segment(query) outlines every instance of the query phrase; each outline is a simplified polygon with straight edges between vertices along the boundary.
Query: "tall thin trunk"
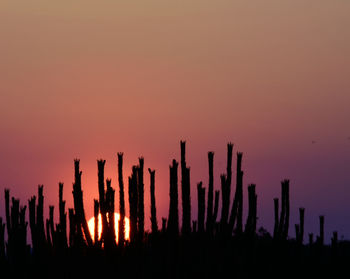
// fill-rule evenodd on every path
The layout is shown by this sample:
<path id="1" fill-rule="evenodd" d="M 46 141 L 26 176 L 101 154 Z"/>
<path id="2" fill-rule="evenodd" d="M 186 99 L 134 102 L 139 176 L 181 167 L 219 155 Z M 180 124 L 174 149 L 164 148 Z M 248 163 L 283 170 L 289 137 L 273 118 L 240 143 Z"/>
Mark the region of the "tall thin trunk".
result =
<path id="1" fill-rule="evenodd" d="M 99 233 L 98 229 L 99 213 L 99 201 L 95 199 L 94 200 L 94 242 L 95 246 L 99 246 Z"/>
<path id="2" fill-rule="evenodd" d="M 222 204 L 221 217 L 220 224 L 221 232 L 223 232 L 226 230 L 226 226 L 227 222 L 228 212 L 229 198 L 227 188 L 227 179 L 225 174 L 223 174 L 220 176 L 221 180 L 221 188 Z"/>
<path id="3" fill-rule="evenodd" d="M 103 242 L 105 238 L 105 234 L 107 233 L 108 227 L 108 223 L 106 213 L 105 194 L 104 173 L 104 169 L 106 161 L 104 160 L 99 160 L 97 161 L 98 167 L 98 179 L 99 199 L 99 205 L 102 223 L 101 241 Z"/>
<path id="4" fill-rule="evenodd" d="M 118 153 L 118 172 L 119 192 L 119 205 L 120 217 L 118 227 L 118 241 L 119 245 L 123 245 L 125 240 L 125 207 L 124 192 L 123 171 L 123 153 Z"/>
<path id="5" fill-rule="evenodd" d="M 274 224 L 274 233 L 273 235 L 275 239 L 278 237 L 279 225 L 279 200 L 278 198 L 274 198 L 274 221 L 275 219 Z"/>
<path id="6" fill-rule="evenodd" d="M 93 244 L 91 236 L 86 219 L 85 215 L 83 199 L 83 194 L 82 190 L 81 177 L 82 173 L 79 166 L 80 161 L 77 159 L 74 160 L 75 172 L 75 180 L 73 184 L 73 190 L 74 204 L 75 216 L 77 224 L 77 230 L 78 236 L 81 240 L 83 236 L 80 236 L 80 232 L 83 232 L 88 246 L 92 246 Z"/>
<path id="7" fill-rule="evenodd" d="M 59 224 L 58 229 L 59 227 L 58 233 L 59 241 L 60 245 L 63 245 L 59 248 L 66 248 L 68 244 L 67 243 L 67 214 L 65 211 L 65 202 L 63 199 L 63 183 L 60 182 L 59 185 Z"/>
<path id="8" fill-rule="evenodd" d="M 324 243 L 324 216 L 319 216 L 320 228 L 320 232 L 319 241 L 318 241 L 320 245 L 323 245 Z"/>
<path id="9" fill-rule="evenodd" d="M 214 205 L 214 209 L 212 222 L 213 226 L 217 224 L 216 223 L 218 212 L 219 205 L 220 191 L 218 190 L 215 191 Z"/>
<path id="10" fill-rule="evenodd" d="M 304 232 L 304 222 L 305 208 L 299 208 L 299 217 L 300 221 L 299 226 L 300 230 L 299 231 L 299 240 L 300 244 L 303 244 Z"/>
<path id="11" fill-rule="evenodd" d="M 205 189 L 206 188 L 202 187 L 202 182 L 199 182 L 197 185 L 198 204 L 198 232 L 200 233 L 204 233 L 204 228 L 205 210 Z"/>
<path id="12" fill-rule="evenodd" d="M 283 238 L 287 240 L 289 227 L 290 207 L 289 192 L 289 180 L 284 180 L 285 194 L 285 222 L 283 230 Z"/>
<path id="13" fill-rule="evenodd" d="M 158 231 L 158 227 L 156 213 L 156 209 L 155 190 L 155 170 L 148 169 L 148 170 L 150 174 L 150 190 L 151 208 L 151 220 L 152 234 L 157 234 Z"/>
<path id="14" fill-rule="evenodd" d="M 170 191 L 169 193 L 170 197 L 169 216 L 168 220 L 167 229 L 168 233 L 173 236 L 177 236 L 179 232 L 178 208 L 178 163 L 174 159 L 171 166 L 169 167 L 170 171 Z"/>
<path id="15" fill-rule="evenodd" d="M 138 169 L 137 171 L 137 166 L 133 166 L 132 169 L 132 173 L 128 180 L 129 182 L 129 188 L 128 186 L 129 192 L 129 202 L 130 230 L 130 240 L 131 242 L 135 241 L 137 233 L 137 229 L 138 203 L 138 199 L 137 194 L 138 196 L 137 189 L 137 175 Z"/>
<path id="16" fill-rule="evenodd" d="M 214 156 L 214 152 L 208 152 L 208 156 L 209 174 L 209 183 L 208 192 L 207 211 L 206 230 L 207 232 L 211 234 L 212 232 L 213 224 L 213 205 L 214 187 L 213 164 Z"/>
<path id="17" fill-rule="evenodd" d="M 137 178 L 138 184 L 138 236 L 141 241 L 142 241 L 144 234 L 144 178 L 143 180 L 144 174 L 144 158 L 140 156 L 139 160 L 138 175 L 138 180 Z"/>
<path id="18" fill-rule="evenodd" d="M 181 173 L 182 177 L 181 181 L 182 197 L 182 208 L 183 212 L 182 217 L 182 233 L 185 235 L 189 235 L 191 231 L 191 209 L 190 188 L 190 169 L 187 167 L 186 162 L 186 144 L 185 140 L 180 142 L 181 152 Z"/>

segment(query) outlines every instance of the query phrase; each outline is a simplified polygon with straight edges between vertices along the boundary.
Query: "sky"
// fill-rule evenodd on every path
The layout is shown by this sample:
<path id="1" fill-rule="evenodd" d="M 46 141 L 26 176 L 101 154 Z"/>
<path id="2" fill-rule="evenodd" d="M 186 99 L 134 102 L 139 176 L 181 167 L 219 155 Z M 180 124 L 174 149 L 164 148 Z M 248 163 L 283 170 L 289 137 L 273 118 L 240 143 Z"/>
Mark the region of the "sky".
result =
<path id="1" fill-rule="evenodd" d="M 112 187 L 117 188 L 117 152 L 124 152 L 124 182 L 141 155 L 145 157 L 145 168 L 156 169 L 156 195 L 158 222 L 169 213 L 169 166 L 173 158 L 180 160 L 180 140 L 187 140 L 187 163 L 191 168 L 192 219 L 196 219 L 197 196 L 196 185 L 200 180 L 207 189 L 208 183 L 207 151 L 214 151 L 215 189 L 220 189 L 220 174 L 226 171 L 226 143 L 234 142 L 234 163 L 236 151 L 243 152 L 244 188 L 244 207 L 247 207 L 247 185 L 255 182 L 258 196 L 258 226 L 273 232 L 273 198 L 281 195 L 280 181 L 290 178 L 291 211 L 290 236 L 294 237 L 294 224 L 298 222 L 298 207 L 305 207 L 305 233 L 318 234 L 318 215 L 325 215 L 326 242 L 337 229 L 340 238 L 350 239 L 350 29 L 350 2 L 346 0 L 264 0 L 256 0 L 116 1 L 103 0 L 41 1 L 1 0 L 0 8 L 0 216 L 5 217 L 3 188 L 10 188 L 12 195 L 20 199 L 22 205 L 27 205 L 29 198 L 37 193 L 37 184 L 44 184 L 45 215 L 50 204 L 58 207 L 58 181 L 65 182 L 64 195 L 68 207 L 72 207 L 73 159 L 81 159 L 82 182 L 86 215 L 93 216 L 93 199 L 98 197 L 96 159 L 107 159 L 105 176 L 112 178 Z M 145 174 L 145 212 L 146 228 L 150 227 L 149 176 Z"/>

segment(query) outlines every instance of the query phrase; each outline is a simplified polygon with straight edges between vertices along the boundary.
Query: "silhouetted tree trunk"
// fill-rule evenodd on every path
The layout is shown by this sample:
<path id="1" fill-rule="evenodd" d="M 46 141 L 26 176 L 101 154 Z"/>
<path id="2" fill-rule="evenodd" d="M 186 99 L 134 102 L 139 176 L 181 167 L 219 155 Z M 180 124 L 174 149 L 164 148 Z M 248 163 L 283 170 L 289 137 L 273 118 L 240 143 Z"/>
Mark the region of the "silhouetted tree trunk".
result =
<path id="1" fill-rule="evenodd" d="M 285 210 L 285 222 L 283 230 L 283 238 L 286 239 L 287 239 L 288 235 L 289 225 L 290 207 L 289 194 L 289 180 L 284 180 L 285 194 L 285 205 L 286 209 Z"/>
<path id="2" fill-rule="evenodd" d="M 278 236 L 279 224 L 279 200 L 278 198 L 274 198 L 274 221 L 275 219 L 274 224 L 274 232 L 273 236 L 275 240 Z"/>
<path id="3" fill-rule="evenodd" d="M 91 236 L 87 223 L 85 215 L 83 200 L 83 195 L 81 181 L 81 177 L 82 173 L 80 170 L 79 165 L 80 161 L 77 159 L 74 160 L 75 174 L 75 180 L 73 184 L 73 191 L 74 205 L 75 215 L 77 228 L 77 232 L 79 235 L 81 231 L 83 231 L 85 238 L 86 241 L 88 246 L 92 246 L 93 245 Z M 81 235 L 77 236 L 82 239 L 83 239 Z"/>
<path id="4" fill-rule="evenodd" d="M 140 241 L 144 240 L 143 239 L 144 233 L 144 178 L 143 180 L 144 174 L 144 158 L 140 156 L 139 160 L 138 173 L 137 185 L 138 191 L 137 189 L 138 195 L 138 236 Z"/>
<path id="5" fill-rule="evenodd" d="M 46 243 L 45 238 L 44 219 L 43 215 L 44 203 L 43 189 L 43 185 L 39 185 L 38 188 L 38 202 L 36 210 L 37 213 L 36 218 L 37 216 L 36 225 L 38 237 L 38 245 L 43 248 L 44 247 Z"/>
<path id="6" fill-rule="evenodd" d="M 11 208 L 7 208 L 10 206 L 9 199 L 10 201 L 10 194 L 8 189 L 5 189 L 5 207 L 8 223 L 6 224 L 8 228 L 7 247 L 6 255 L 7 259 L 10 264 L 22 264 L 24 259 L 27 255 L 27 251 L 26 236 L 27 222 L 25 222 L 25 218 L 26 206 L 20 206 L 20 200 L 12 197 L 12 203 Z M 4 256 L 5 256 L 5 243 L 4 236 L 5 232 L 5 228 L 1 218 L 0 225 L 0 256 Z M 2 269 L 1 271 L 3 272 L 6 270 Z M 0 257 L 0 261 L 3 258 Z M 0 262 L 0 266 L 2 263 Z"/>
<path id="7" fill-rule="evenodd" d="M 299 208 L 299 230 L 300 228 L 299 233 L 299 243 L 302 244 L 303 244 L 304 232 L 304 221 L 305 209 L 303 208 Z"/>
<path id="8" fill-rule="evenodd" d="M 170 197 L 169 216 L 168 220 L 167 229 L 168 233 L 173 236 L 177 236 L 179 232 L 178 208 L 178 164 L 175 159 L 174 161 L 173 159 L 172 166 L 170 166 Z"/>
<path id="9" fill-rule="evenodd" d="M 131 242 L 135 241 L 135 238 L 137 234 L 137 229 L 138 203 L 138 199 L 137 194 L 138 196 L 137 189 L 137 167 L 133 165 L 131 177 L 130 176 L 128 180 L 129 182 L 129 188 L 128 186 L 129 192 L 129 196 L 130 226 L 130 240 Z"/>
<path id="10" fill-rule="evenodd" d="M 62 247 L 64 250 L 67 246 L 67 214 L 65 211 L 65 202 L 63 199 L 63 183 L 59 183 L 59 222 L 58 231 L 59 243 L 61 249 Z"/>
<path id="11" fill-rule="evenodd" d="M 111 186 L 111 181 L 110 179 L 106 179 L 106 187 L 107 185 L 106 192 L 106 197 L 105 201 L 106 209 L 108 220 L 108 226 L 105 244 L 105 248 L 110 248 L 115 246 L 116 244 L 115 239 L 116 241 L 115 225 L 114 214 L 115 210 L 115 206 L 114 202 L 115 198 L 115 191 Z"/>
<path id="12" fill-rule="evenodd" d="M 242 218 L 243 212 L 243 173 L 241 165 L 242 165 L 242 153 L 237 152 L 237 164 L 236 185 L 236 189 L 233 204 L 231 210 L 231 212 L 229 222 L 229 228 L 228 230 L 231 235 L 233 231 L 237 219 L 236 231 L 235 229 L 236 234 L 238 234 L 242 233 L 243 227 L 243 216 Z"/>
<path id="13" fill-rule="evenodd" d="M 217 217 L 218 213 L 219 203 L 220 191 L 218 190 L 215 191 L 215 196 L 214 209 L 212 223 L 213 225 L 216 224 Z"/>
<path id="14" fill-rule="evenodd" d="M 94 200 L 94 242 L 95 246 L 99 247 L 99 233 L 98 228 L 99 210 L 99 201 L 95 199 Z"/>
<path id="15" fill-rule="evenodd" d="M 227 164 L 226 175 L 221 175 L 221 181 L 222 197 L 222 201 L 221 222 L 221 228 L 222 232 L 227 232 L 227 226 L 228 218 L 230 203 L 231 188 L 232 174 L 232 156 L 233 144 L 228 142 L 227 147 Z"/>
<path id="16" fill-rule="evenodd" d="M 245 229 L 245 233 L 247 233 L 249 235 L 254 235 L 256 231 L 257 210 L 257 196 L 255 190 L 256 185 L 254 184 L 250 184 L 248 187 L 248 207 L 249 205 L 248 212 L 248 216 Z"/>
<path id="17" fill-rule="evenodd" d="M 214 152 L 208 152 L 208 156 L 209 174 L 209 183 L 208 192 L 207 211 L 206 230 L 210 235 L 212 233 L 213 225 L 213 207 L 214 187 L 214 177 L 213 172 L 214 172 L 213 168 Z"/>
<path id="18" fill-rule="evenodd" d="M 57 245 L 57 238 L 56 236 L 57 232 L 55 231 L 54 224 L 54 206 L 49 206 L 49 213 L 48 226 L 47 233 L 48 237 L 47 238 L 49 243 L 49 237 L 51 241 L 53 247 L 56 247 Z"/>
<path id="19" fill-rule="evenodd" d="M 289 197 L 289 180 L 286 179 L 281 182 L 282 194 L 282 204 L 281 213 L 278 232 L 279 237 L 285 240 L 288 236 L 289 220 L 289 212 L 290 208 Z"/>
<path id="20" fill-rule="evenodd" d="M 158 227 L 156 214 L 156 210 L 155 191 L 155 170 L 148 169 L 148 170 L 150 174 L 150 191 L 151 209 L 151 223 L 152 233 L 153 235 L 157 234 L 158 230 Z"/>
<path id="21" fill-rule="evenodd" d="M 324 216 L 319 216 L 320 228 L 320 234 L 318 238 L 318 243 L 319 245 L 323 245 L 324 243 Z"/>
<path id="22" fill-rule="evenodd" d="M 108 225 L 106 213 L 105 196 L 104 176 L 104 169 L 106 161 L 104 160 L 99 160 L 97 161 L 98 167 L 98 179 L 99 199 L 99 205 L 102 223 L 101 242 L 104 242 L 105 238 L 106 232 L 108 229 Z"/>
<path id="23" fill-rule="evenodd" d="M 243 228 L 243 179 L 242 162 L 242 158 L 243 154 L 238 152 L 237 155 L 237 175 L 236 179 L 237 199 L 238 200 L 237 205 L 237 227 L 236 231 L 238 234 L 242 232 Z"/>
<path id="24" fill-rule="evenodd" d="M 76 222 L 75 218 L 74 209 L 70 208 L 69 209 L 68 211 L 69 215 L 69 225 L 70 229 L 69 232 L 69 245 L 70 247 L 74 247 L 77 243 L 76 244 L 77 236 Z"/>
<path id="25" fill-rule="evenodd" d="M 226 230 L 227 218 L 227 214 L 229 202 L 229 197 L 227 189 L 227 179 L 225 174 L 223 174 L 220 176 L 221 180 L 221 185 L 222 203 L 221 217 L 220 224 L 221 231 L 222 233 Z"/>
<path id="26" fill-rule="evenodd" d="M 205 210 L 205 189 L 206 188 L 202 187 L 202 182 L 199 182 L 197 185 L 198 203 L 198 232 L 200 233 L 204 233 L 204 228 Z"/>
<path id="27" fill-rule="evenodd" d="M 6 218 L 6 222 L 7 232 L 9 236 L 11 232 L 11 228 L 10 211 L 10 201 L 9 203 L 10 198 L 9 193 L 9 189 L 6 189 L 4 190 L 5 194 L 5 206 Z"/>
<path id="28" fill-rule="evenodd" d="M 124 192 L 123 171 L 123 153 L 118 153 L 118 172 L 119 192 L 119 205 L 120 217 L 118 227 L 118 241 L 119 245 L 123 245 L 125 240 L 124 235 L 125 237 L 125 207 Z"/>
<path id="29" fill-rule="evenodd" d="M 181 150 L 181 172 L 182 178 L 181 182 L 182 196 L 182 207 L 183 211 L 182 218 L 182 234 L 187 235 L 189 235 L 191 231 L 191 208 L 190 187 L 190 169 L 187 167 L 186 162 L 186 144 L 185 140 L 180 142 Z"/>
<path id="30" fill-rule="evenodd" d="M 31 233 L 32 243 L 32 244 L 34 252 L 35 254 L 38 249 L 38 238 L 36 224 L 36 217 L 35 213 L 36 213 L 35 209 L 36 205 L 36 196 L 32 196 L 31 199 L 28 200 L 29 208 L 29 221 Z M 6 207 L 7 205 L 7 199 L 6 201 Z M 8 224 L 8 230 L 10 226 Z"/>

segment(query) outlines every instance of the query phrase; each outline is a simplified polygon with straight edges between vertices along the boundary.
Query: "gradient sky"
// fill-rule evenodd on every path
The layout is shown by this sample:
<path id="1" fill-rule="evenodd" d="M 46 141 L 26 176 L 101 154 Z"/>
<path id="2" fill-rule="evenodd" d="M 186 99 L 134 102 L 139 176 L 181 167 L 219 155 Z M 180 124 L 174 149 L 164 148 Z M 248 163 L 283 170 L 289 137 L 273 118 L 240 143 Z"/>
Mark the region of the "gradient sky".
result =
<path id="1" fill-rule="evenodd" d="M 273 197 L 280 197 L 280 181 L 288 177 L 291 182 L 291 212 L 290 235 L 294 237 L 294 223 L 298 222 L 298 206 L 306 207 L 305 232 L 318 233 L 318 215 L 325 214 L 326 238 L 329 242 L 332 230 L 338 230 L 340 236 L 350 239 L 350 25 L 350 1 L 344 0 L 260 0 L 112 1 L 75 0 L 71 1 L 29 1 L 1 0 L 0 6 L 0 216 L 4 216 L 3 188 L 7 187 L 25 205 L 30 196 L 36 194 L 38 184 L 44 184 L 46 214 L 50 204 L 58 205 L 58 181 L 65 182 L 64 196 L 70 208 L 72 204 L 73 158 L 80 158 L 86 215 L 93 216 L 93 199 L 98 197 L 96 159 L 106 158 L 106 177 L 112 177 L 112 186 L 117 187 L 117 152 L 123 151 L 125 159 L 124 175 L 126 180 L 139 155 L 145 156 L 145 167 L 155 168 L 158 222 L 168 214 L 169 166 L 173 158 L 180 159 L 180 139 L 187 139 L 188 163 L 191 168 L 192 218 L 196 218 L 196 183 L 201 180 L 207 188 L 207 151 L 215 151 L 215 188 L 219 190 L 219 175 L 225 171 L 227 141 L 234 142 L 234 152 L 243 151 L 245 207 L 247 203 L 247 183 L 257 183 L 259 226 L 264 226 L 271 232 L 273 225 Z M 149 174 L 145 178 L 146 225 L 149 226 Z"/>

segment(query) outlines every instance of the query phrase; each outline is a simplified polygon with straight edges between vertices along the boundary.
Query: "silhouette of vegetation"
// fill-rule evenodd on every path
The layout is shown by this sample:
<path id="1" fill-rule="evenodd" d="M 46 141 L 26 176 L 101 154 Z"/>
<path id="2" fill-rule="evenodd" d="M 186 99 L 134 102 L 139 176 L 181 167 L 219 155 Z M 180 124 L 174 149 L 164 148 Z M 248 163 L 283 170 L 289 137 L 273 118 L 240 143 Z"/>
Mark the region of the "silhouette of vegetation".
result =
<path id="1" fill-rule="evenodd" d="M 125 239 L 126 219 L 123 173 L 123 153 L 118 153 L 119 208 L 115 203 L 115 190 L 110 179 L 105 180 L 104 169 L 106 160 L 97 160 L 98 178 L 98 199 L 94 199 L 94 235 L 93 240 L 86 222 L 79 159 L 74 160 L 73 207 L 68 209 L 69 227 L 68 232 L 66 205 L 63 193 L 63 183 L 59 182 L 58 209 L 58 224 L 54 219 L 55 215 L 54 206 L 49 204 L 47 215 L 44 213 L 44 186 L 39 184 L 37 196 L 32 196 L 28 201 L 29 215 L 17 198 L 11 197 L 9 188 L 4 190 L 5 221 L 0 217 L 0 267 L 4 278 L 12 277 L 33 278 L 65 278 L 118 277 L 144 278 L 160 276 L 170 278 L 205 278 L 229 276 L 240 278 L 252 276 L 274 276 L 282 274 L 288 276 L 330 276 L 335 277 L 347 271 L 346 264 L 350 256 L 350 241 L 339 240 L 337 230 L 332 233 L 330 245 L 325 244 L 325 219 L 323 215 L 319 216 L 319 234 L 314 242 L 313 234 L 309 233 L 308 244 L 304 245 L 304 234 L 305 208 L 299 208 L 299 223 L 295 224 L 295 239 L 289 235 L 290 212 L 289 179 L 281 180 L 281 199 L 274 198 L 274 219 L 273 236 L 264 228 L 258 225 L 258 197 L 256 184 L 249 184 L 245 189 L 243 184 L 242 153 L 237 152 L 236 171 L 236 185 L 232 205 L 230 201 L 232 176 L 232 161 L 233 143 L 227 144 L 227 158 L 226 173 L 221 175 L 221 192 L 214 187 L 214 152 L 208 152 L 209 177 L 208 195 L 202 182 L 197 182 L 197 220 L 191 220 L 190 170 L 186 161 L 186 142 L 181 140 L 180 145 L 182 220 L 181 229 L 179 224 L 178 163 L 174 158 L 169 168 L 170 175 L 169 194 L 169 214 L 167 219 L 162 216 L 160 229 L 158 228 L 155 180 L 155 170 L 148 169 L 149 175 L 151 232 L 145 228 L 144 194 L 145 190 L 144 173 L 144 158 L 140 157 L 137 164 L 132 167 L 128 182 L 129 219 L 130 223 L 130 239 Z M 243 193 L 247 190 L 247 208 L 246 221 L 243 229 Z M 118 225 L 119 231 L 115 231 L 114 215 L 116 205 L 119 209 L 120 217 Z M 98 219 L 100 214 L 102 221 L 102 230 L 100 239 L 98 232 Z M 218 213 L 221 205 L 221 214 L 218 222 Z M 27 230 L 28 224 L 27 217 L 29 221 L 29 235 Z M 27 242 L 30 233 L 31 241 Z M 44 216 L 49 216 L 44 222 Z"/>

